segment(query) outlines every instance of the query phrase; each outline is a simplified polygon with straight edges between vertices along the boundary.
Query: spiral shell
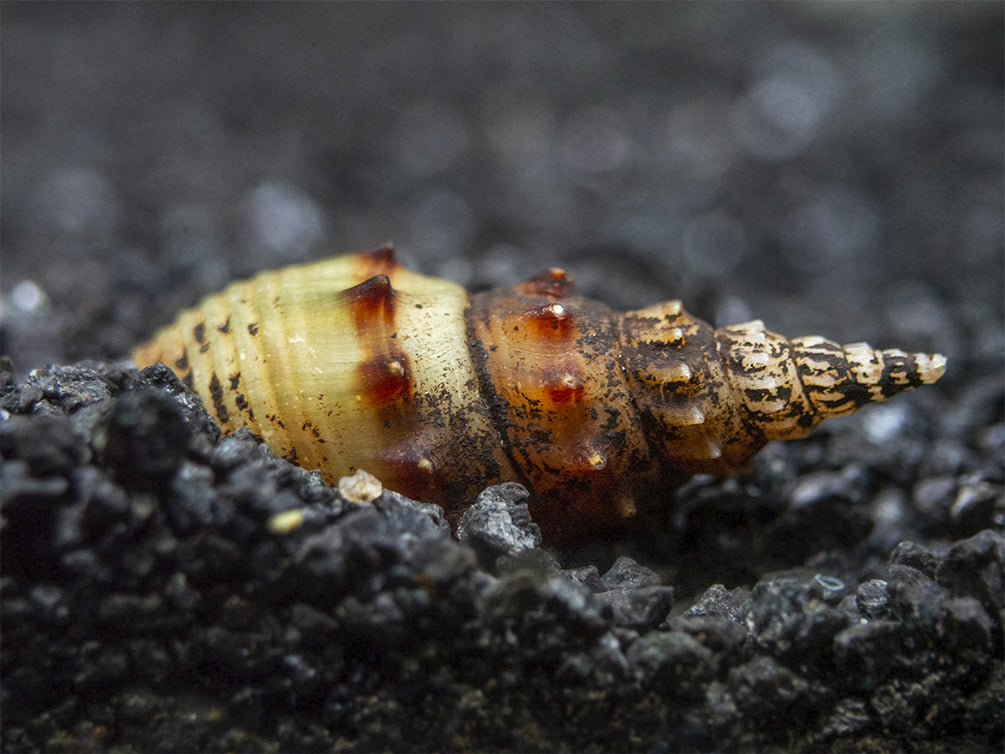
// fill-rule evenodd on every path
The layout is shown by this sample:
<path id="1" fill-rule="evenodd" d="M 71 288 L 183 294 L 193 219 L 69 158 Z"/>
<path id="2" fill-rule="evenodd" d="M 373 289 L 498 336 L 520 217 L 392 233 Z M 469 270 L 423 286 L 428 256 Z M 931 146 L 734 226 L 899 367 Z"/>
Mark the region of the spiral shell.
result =
<path id="1" fill-rule="evenodd" d="M 308 469 L 318 468 L 330 484 L 362 467 L 410 498 L 441 504 L 454 522 L 485 484 L 517 480 L 533 491 L 532 514 L 552 542 L 590 530 L 601 531 L 645 505 L 658 505 L 670 488 L 696 473 L 727 473 L 741 467 L 769 440 L 802 437 L 824 419 L 938 379 L 946 369 L 944 356 L 875 350 L 863 343 L 842 346 L 817 336 L 788 339 L 766 330 L 760 321 L 717 329 L 689 315 L 677 300 L 622 314 L 577 294 L 567 273 L 554 268 L 514 287 L 470 295 L 457 284 L 411 272 L 394 261 L 390 246 L 262 274 L 234 284 L 187 310 L 132 355 L 140 367 L 163 361 L 204 398 L 226 432 L 244 426 L 261 435 L 274 451 Z"/>

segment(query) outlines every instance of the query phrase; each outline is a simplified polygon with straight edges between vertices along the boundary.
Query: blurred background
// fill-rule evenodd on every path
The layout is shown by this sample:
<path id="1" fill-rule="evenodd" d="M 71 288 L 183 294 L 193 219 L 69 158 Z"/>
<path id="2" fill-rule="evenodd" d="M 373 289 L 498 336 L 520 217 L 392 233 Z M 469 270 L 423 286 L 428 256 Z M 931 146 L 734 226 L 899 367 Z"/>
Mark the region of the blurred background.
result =
<path id="1" fill-rule="evenodd" d="M 2 350 L 21 373 L 50 362 L 123 357 L 132 344 L 204 294 L 256 271 L 394 241 L 404 262 L 475 288 L 511 284 L 553 264 L 568 267 L 584 292 L 623 309 L 680 297 L 691 312 L 722 325 L 757 317 L 779 332 L 943 352 L 952 359 L 946 386 L 961 385 L 972 373 L 1001 369 L 1003 347 L 1003 5 L 997 2 L 864 4 L 772 3 L 521 4 L 9 3 L 3 5 L 2 84 Z"/>

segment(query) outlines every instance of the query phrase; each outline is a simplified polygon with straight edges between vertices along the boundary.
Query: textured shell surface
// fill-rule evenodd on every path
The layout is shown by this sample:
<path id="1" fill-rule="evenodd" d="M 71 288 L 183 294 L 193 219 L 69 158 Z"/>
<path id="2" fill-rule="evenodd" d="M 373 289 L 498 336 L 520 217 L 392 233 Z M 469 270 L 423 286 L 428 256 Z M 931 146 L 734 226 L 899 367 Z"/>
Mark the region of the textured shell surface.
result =
<path id="1" fill-rule="evenodd" d="M 275 452 L 308 469 L 318 469 L 329 484 L 362 468 L 410 498 L 442 505 L 453 523 L 487 484 L 518 480 L 532 491 L 531 512 L 553 543 L 589 531 L 603 532 L 641 508 L 661 505 L 675 486 L 695 473 L 727 473 L 741 467 L 769 440 L 803 437 L 822 420 L 938 379 L 946 369 L 944 356 L 875 350 L 863 343 L 842 346 L 818 336 L 788 339 L 767 330 L 760 321 L 716 329 L 687 313 L 678 300 L 623 313 L 578 295 L 568 274 L 554 268 L 513 287 L 471 295 L 455 283 L 411 272 L 396 262 L 390 247 L 259 274 L 202 300 L 132 353 L 139 367 L 163 361 L 200 395 L 226 432 L 244 426 L 261 435 Z"/>

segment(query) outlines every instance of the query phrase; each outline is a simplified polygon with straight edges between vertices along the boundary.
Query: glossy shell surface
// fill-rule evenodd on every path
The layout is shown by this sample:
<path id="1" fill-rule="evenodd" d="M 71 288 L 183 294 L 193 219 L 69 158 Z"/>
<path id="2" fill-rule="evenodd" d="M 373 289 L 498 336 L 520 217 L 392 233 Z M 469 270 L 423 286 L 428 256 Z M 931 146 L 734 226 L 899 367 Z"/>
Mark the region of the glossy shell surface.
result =
<path id="1" fill-rule="evenodd" d="M 803 437 L 822 420 L 938 379 L 946 368 L 943 356 L 875 350 L 863 343 L 842 346 L 817 336 L 788 339 L 766 330 L 760 321 L 719 329 L 689 315 L 677 300 L 622 314 L 577 294 L 567 273 L 556 268 L 512 287 L 471 295 L 457 284 L 411 272 L 395 262 L 390 247 L 264 273 L 233 285 L 186 311 L 132 354 L 139 367 L 163 361 L 201 395 L 226 432 L 244 426 L 261 435 L 274 451 L 306 468 L 317 468 L 330 483 L 361 468 L 410 498 L 442 504 L 453 522 L 486 484 L 519 480 L 532 490 L 532 513 L 549 541 L 558 541 L 592 529 L 600 532 L 644 506 L 661 505 L 675 485 L 697 472 L 727 473 L 741 466 L 769 440 Z"/>

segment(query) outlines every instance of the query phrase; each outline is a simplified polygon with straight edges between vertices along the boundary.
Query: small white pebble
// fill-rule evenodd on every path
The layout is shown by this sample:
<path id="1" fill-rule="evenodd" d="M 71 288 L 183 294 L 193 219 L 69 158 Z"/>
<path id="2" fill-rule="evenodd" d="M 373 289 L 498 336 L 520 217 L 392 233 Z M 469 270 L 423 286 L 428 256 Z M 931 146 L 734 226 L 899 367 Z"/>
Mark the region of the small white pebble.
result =
<path id="1" fill-rule="evenodd" d="M 383 491 L 382 484 L 375 476 L 359 468 L 353 475 L 340 478 L 338 484 L 339 493 L 348 501 L 358 503 L 371 503 L 379 497 Z"/>

